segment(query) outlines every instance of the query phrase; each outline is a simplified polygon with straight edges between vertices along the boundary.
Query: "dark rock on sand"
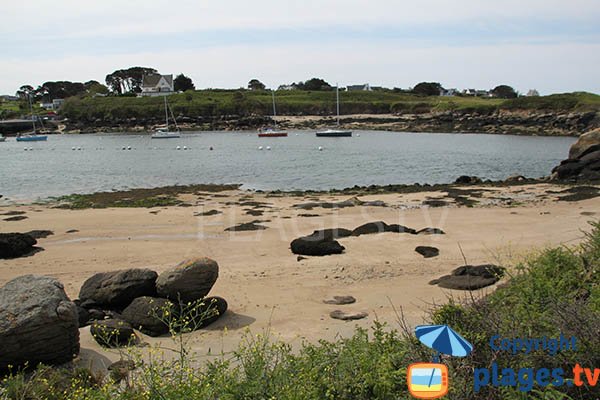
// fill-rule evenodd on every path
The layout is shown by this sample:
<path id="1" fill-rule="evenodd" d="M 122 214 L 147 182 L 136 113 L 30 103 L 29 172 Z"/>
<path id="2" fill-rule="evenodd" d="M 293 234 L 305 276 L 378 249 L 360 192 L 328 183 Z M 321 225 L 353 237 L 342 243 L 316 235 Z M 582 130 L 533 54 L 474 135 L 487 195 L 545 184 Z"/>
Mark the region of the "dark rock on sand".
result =
<path id="1" fill-rule="evenodd" d="M 49 236 L 54 234 L 54 232 L 49 230 L 34 230 L 24 233 L 26 234 L 34 238 L 34 239 L 38 239 L 45 238 Z"/>
<path id="2" fill-rule="evenodd" d="M 446 201 L 439 199 L 429 199 L 422 201 L 422 205 L 425 205 L 431 207 L 440 207 L 447 206 L 449 203 Z"/>
<path id="3" fill-rule="evenodd" d="M 552 179 L 580 181 L 600 180 L 600 127 L 580 136 L 577 142 L 571 146 L 568 159 L 564 160 L 552 170 Z"/>
<path id="4" fill-rule="evenodd" d="M 217 262 L 208 258 L 204 257 L 184 261 L 173 268 L 167 270 L 160 274 L 156 281 L 156 287 L 158 295 L 173 301 L 189 302 L 204 298 L 208 294 L 218 278 L 219 270 Z"/>
<path id="5" fill-rule="evenodd" d="M 6 211 L 8 212 L 0 213 L 0 215 L 7 216 L 23 215 L 27 213 L 24 211 Z"/>
<path id="6" fill-rule="evenodd" d="M 77 304 L 76 305 L 76 309 L 78 316 L 78 325 L 80 328 L 88 325 L 90 320 L 90 314 L 88 310 L 84 308 Z"/>
<path id="7" fill-rule="evenodd" d="M 385 222 L 381 221 L 371 222 L 362 225 L 356 228 L 352 232 L 352 236 L 358 236 L 366 234 L 382 233 L 388 231 L 389 227 Z"/>
<path id="8" fill-rule="evenodd" d="M 402 225 L 396 224 L 391 224 L 387 226 L 386 231 L 387 232 L 401 233 L 416 234 L 416 230 L 413 229 Z"/>
<path id="9" fill-rule="evenodd" d="M 130 304 L 136 297 L 145 296 L 151 296 L 156 293 L 155 282 L 158 276 L 156 272 L 148 269 L 128 269 L 108 272 L 98 273 L 87 279 L 82 286 L 80 290 L 79 297 L 84 308 L 91 308 L 94 306 L 99 306 L 107 308 L 123 308 Z"/>
<path id="10" fill-rule="evenodd" d="M 475 176 L 470 176 L 462 175 L 464 176 L 460 176 L 455 180 L 454 184 L 478 184 L 482 183 L 482 181 L 479 177 Z"/>
<path id="11" fill-rule="evenodd" d="M 600 196 L 600 189 L 593 186 L 574 186 L 560 192 L 565 194 L 557 198 L 561 201 L 566 201 L 570 202 L 575 201 L 580 201 L 594 198 Z"/>
<path id="12" fill-rule="evenodd" d="M 328 228 L 330 229 L 317 230 L 313 231 L 313 232 L 310 236 L 316 239 L 331 240 L 339 238 L 348 237 L 352 235 L 352 231 L 344 228 Z"/>
<path id="13" fill-rule="evenodd" d="M 29 254 L 35 250 L 34 246 L 37 242 L 36 239 L 27 234 L 19 233 L 0 233 L 0 259 L 17 258 Z"/>
<path id="14" fill-rule="evenodd" d="M 331 240 L 319 239 L 318 237 L 306 236 L 295 239 L 291 243 L 291 249 L 294 254 L 313 256 L 322 256 L 336 254 L 340 254 L 346 249 L 335 240 Z"/>
<path id="15" fill-rule="evenodd" d="M 435 257 L 439 255 L 439 249 L 435 247 L 427 246 L 417 246 L 415 249 L 416 252 L 420 254 L 425 258 L 430 258 Z"/>
<path id="16" fill-rule="evenodd" d="M 210 216 L 220 214 L 223 212 L 215 209 L 213 209 L 208 211 L 199 213 L 195 213 L 194 216 Z"/>
<path id="17" fill-rule="evenodd" d="M 30 366 L 35 366 L 39 363 L 52 364 L 60 364 L 71 361 L 79 352 L 79 341 L 78 318 L 75 304 L 69 300 L 61 283 L 56 279 L 43 276 L 25 275 L 12 280 L 0 289 L 0 370 L 5 370 L 10 364 L 15 368 L 22 366 L 26 363 Z"/>
<path id="18" fill-rule="evenodd" d="M 356 302 L 356 299 L 352 296 L 348 296 L 344 295 L 346 296 L 333 296 L 333 299 L 322 300 L 324 301 L 322 302 L 326 304 L 343 305 L 352 304 Z"/>
<path id="19" fill-rule="evenodd" d="M 416 232 L 417 235 L 423 235 L 440 234 L 444 234 L 446 233 L 442 230 L 438 228 L 426 227 Z"/>
<path id="20" fill-rule="evenodd" d="M 76 229 L 69 229 L 71 230 L 67 230 L 65 233 L 69 234 L 73 233 L 77 233 L 80 231 Z"/>
<path id="21" fill-rule="evenodd" d="M 366 318 L 369 314 L 365 312 L 347 313 L 340 310 L 335 310 L 330 313 L 330 317 L 336 319 L 347 321 L 352 320 L 356 320 Z"/>
<path id="22" fill-rule="evenodd" d="M 317 214 L 303 213 L 297 215 L 300 217 L 318 217 L 321 215 Z"/>
<path id="23" fill-rule="evenodd" d="M 263 230 L 267 229 L 267 227 L 262 225 L 257 224 L 256 221 L 254 221 L 247 223 L 243 223 L 232 227 L 226 228 L 225 231 L 250 231 Z"/>
<path id="24" fill-rule="evenodd" d="M 8 221 L 9 222 L 14 221 L 18 221 L 23 220 L 28 218 L 27 216 L 21 215 L 17 215 L 19 216 L 8 217 L 10 218 L 5 218 L 4 221 Z"/>
<path id="25" fill-rule="evenodd" d="M 227 312 L 228 305 L 225 299 L 221 297 L 215 296 L 213 297 L 207 297 L 202 300 L 202 304 L 199 308 L 198 313 L 201 317 L 201 321 L 198 321 L 196 328 L 203 328 L 213 323 Z"/>
<path id="26" fill-rule="evenodd" d="M 297 256 L 297 261 L 299 262 L 303 260 L 307 259 L 307 257 L 302 256 L 298 255 L 300 256 Z"/>
<path id="27" fill-rule="evenodd" d="M 122 316 L 124 320 L 131 324 L 132 327 L 150 336 L 161 336 L 169 331 L 168 325 L 164 322 L 174 310 L 173 304 L 167 299 L 144 296 L 134 299 L 128 307 L 123 310 Z"/>
<path id="28" fill-rule="evenodd" d="M 245 212 L 246 215 L 257 216 L 261 216 L 265 213 L 261 210 L 255 209 L 249 209 L 245 210 Z"/>
<path id="29" fill-rule="evenodd" d="M 489 264 L 475 266 L 467 265 L 459 267 L 452 271 L 450 275 L 442 276 L 441 278 L 430 281 L 429 283 L 433 285 L 437 285 L 443 288 L 459 290 L 474 290 L 486 287 L 495 284 L 504 274 L 504 268 Z"/>
<path id="30" fill-rule="evenodd" d="M 108 348 L 125 346 L 134 344 L 137 342 L 137 338 L 131 325 L 126 321 L 115 319 L 106 319 L 108 320 L 97 321 L 92 324 L 90 328 L 90 332 L 97 343 L 104 347 L 110 347 Z"/>

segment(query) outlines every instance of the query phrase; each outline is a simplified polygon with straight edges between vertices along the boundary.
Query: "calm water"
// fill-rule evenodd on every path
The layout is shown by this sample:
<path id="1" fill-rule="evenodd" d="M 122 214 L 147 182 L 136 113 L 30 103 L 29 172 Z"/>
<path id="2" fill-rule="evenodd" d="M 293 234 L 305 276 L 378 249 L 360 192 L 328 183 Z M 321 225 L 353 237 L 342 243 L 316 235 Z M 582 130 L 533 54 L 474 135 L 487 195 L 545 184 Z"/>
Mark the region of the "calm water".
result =
<path id="1" fill-rule="evenodd" d="M 179 139 L 152 140 L 147 136 L 125 134 L 111 135 L 50 135 L 47 142 L 17 143 L 12 137 L 0 145 L 0 193 L 11 200 L 30 200 L 71 193 L 83 193 L 131 188 L 200 183 L 242 183 L 244 188 L 263 189 L 318 189 L 341 188 L 358 185 L 401 183 L 447 183 L 464 174 L 493 179 L 502 179 L 515 173 L 535 178 L 548 175 L 553 166 L 566 157 L 574 138 L 528 137 L 475 134 L 440 134 L 355 131 L 353 138 L 316 138 L 313 131 L 290 131 L 288 138 L 258 138 L 255 132 L 208 132 L 186 133 Z M 176 150 L 177 146 L 187 146 L 189 150 Z M 121 150 L 130 145 L 132 150 Z"/>

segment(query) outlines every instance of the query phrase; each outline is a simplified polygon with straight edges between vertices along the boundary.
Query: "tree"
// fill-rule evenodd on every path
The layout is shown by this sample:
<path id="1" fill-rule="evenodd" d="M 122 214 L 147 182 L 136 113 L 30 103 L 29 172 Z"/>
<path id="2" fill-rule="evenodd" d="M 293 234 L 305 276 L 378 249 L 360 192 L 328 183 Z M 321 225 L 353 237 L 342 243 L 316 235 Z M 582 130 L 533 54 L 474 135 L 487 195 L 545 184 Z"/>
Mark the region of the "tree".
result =
<path id="1" fill-rule="evenodd" d="M 249 81 L 248 85 L 248 89 L 253 90 L 264 90 L 266 87 L 263 83 L 256 79 L 253 79 Z"/>
<path id="2" fill-rule="evenodd" d="M 318 78 L 312 78 L 304 82 L 299 82 L 296 86 L 299 90 L 315 91 L 327 91 L 332 89 L 331 85 L 322 79 Z"/>
<path id="3" fill-rule="evenodd" d="M 34 88 L 30 85 L 22 85 L 16 93 L 16 97 L 17 96 L 21 99 L 27 99 L 30 95 L 34 93 Z"/>
<path id="4" fill-rule="evenodd" d="M 181 73 L 181 74 L 177 75 L 174 80 L 174 90 L 176 91 L 180 91 L 195 90 L 195 86 L 193 83 L 192 79 L 188 77 Z"/>
<path id="5" fill-rule="evenodd" d="M 415 86 L 411 91 L 415 94 L 427 96 L 440 96 L 440 91 L 444 89 L 441 84 L 437 82 L 421 82 Z"/>
<path id="6" fill-rule="evenodd" d="M 113 93 L 118 94 L 133 93 L 137 93 L 141 92 L 141 87 L 143 78 L 145 75 L 156 74 L 157 70 L 147 67 L 130 67 L 132 68 L 117 70 L 106 76 L 105 80 L 107 85 Z"/>
<path id="7" fill-rule="evenodd" d="M 59 81 L 50 81 L 44 83 L 36 89 L 36 97 L 42 99 L 46 102 L 50 102 L 55 99 L 62 99 L 78 95 L 87 92 L 86 87 L 82 82 Z"/>
<path id="8" fill-rule="evenodd" d="M 500 85 L 491 90 L 491 94 L 495 97 L 506 99 L 516 98 L 517 96 L 517 92 L 511 87 L 507 85 Z"/>

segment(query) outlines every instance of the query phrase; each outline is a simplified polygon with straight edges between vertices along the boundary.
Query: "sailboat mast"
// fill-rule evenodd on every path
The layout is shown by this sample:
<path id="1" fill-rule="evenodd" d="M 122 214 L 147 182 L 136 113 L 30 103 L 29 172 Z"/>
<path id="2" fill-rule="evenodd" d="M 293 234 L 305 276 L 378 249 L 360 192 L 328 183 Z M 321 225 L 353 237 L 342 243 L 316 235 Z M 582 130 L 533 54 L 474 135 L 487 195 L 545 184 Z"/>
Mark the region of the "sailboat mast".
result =
<path id="1" fill-rule="evenodd" d="M 277 126 L 276 117 L 276 108 L 275 104 L 274 89 L 272 92 L 272 96 L 273 114 L 273 118 L 275 127 Z"/>
<path id="2" fill-rule="evenodd" d="M 36 131 L 35 120 L 33 110 L 31 98 L 31 94 L 29 92 L 28 94 L 28 98 L 30 109 L 31 116 L 32 122 L 33 132 L 35 135 Z"/>
<path id="3" fill-rule="evenodd" d="M 336 102 L 337 104 L 336 109 L 337 115 L 337 125 L 338 127 L 340 123 L 339 114 L 339 90 L 338 83 L 336 83 Z"/>
<path id="4" fill-rule="evenodd" d="M 164 97 L 165 116 L 166 123 L 166 127 L 167 131 L 169 130 L 168 117 L 167 103 L 166 96 L 162 96 Z"/>

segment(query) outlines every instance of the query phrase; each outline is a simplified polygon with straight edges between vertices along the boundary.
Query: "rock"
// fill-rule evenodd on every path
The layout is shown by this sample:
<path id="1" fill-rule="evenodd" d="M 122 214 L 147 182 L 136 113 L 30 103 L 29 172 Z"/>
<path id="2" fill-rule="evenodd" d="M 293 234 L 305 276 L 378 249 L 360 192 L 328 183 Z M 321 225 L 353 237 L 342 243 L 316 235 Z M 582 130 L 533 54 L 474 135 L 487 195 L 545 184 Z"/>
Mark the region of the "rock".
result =
<path id="1" fill-rule="evenodd" d="M 356 302 L 356 299 L 352 296 L 333 296 L 333 299 L 323 300 L 323 303 L 328 304 L 343 305 L 352 304 Z"/>
<path id="2" fill-rule="evenodd" d="M 113 363 L 107 368 L 110 372 L 110 376 L 114 382 L 119 383 L 128 376 L 131 371 L 135 370 L 136 366 L 134 360 L 124 360 L 122 359 Z"/>
<path id="3" fill-rule="evenodd" d="M 358 236 L 366 234 L 382 233 L 387 231 L 389 228 L 385 222 L 381 221 L 373 222 L 364 224 L 356 228 L 352 232 L 352 236 Z"/>
<path id="4" fill-rule="evenodd" d="M 54 232 L 49 230 L 34 230 L 24 233 L 26 234 L 34 238 L 34 239 L 38 239 L 45 238 L 49 236 L 54 234 Z"/>
<path id="5" fill-rule="evenodd" d="M 331 240 L 339 238 L 348 237 L 352 235 L 352 231 L 342 228 L 329 228 L 331 229 L 316 230 L 308 236 L 313 237 L 317 240 Z"/>
<path id="6" fill-rule="evenodd" d="M 188 302 L 204 298 L 209 292 L 218 278 L 219 269 L 218 264 L 214 260 L 204 257 L 184 261 L 174 267 L 160 274 L 156 281 L 157 294 L 161 297 L 167 298 L 175 302 L 177 301 Z"/>
<path id="7" fill-rule="evenodd" d="M 330 317 L 336 319 L 347 321 L 352 320 L 356 320 L 366 318 L 369 314 L 365 312 L 347 313 L 340 310 L 335 310 L 330 313 Z"/>
<path id="8" fill-rule="evenodd" d="M 14 221 L 20 221 L 28 218 L 27 216 L 19 215 L 18 216 L 8 217 L 10 218 L 6 218 L 3 220 L 9 222 Z"/>
<path id="9" fill-rule="evenodd" d="M 17 258 L 29 254 L 35 250 L 34 246 L 38 241 L 29 235 L 21 233 L 0 233 L 0 259 Z"/>
<path id="10" fill-rule="evenodd" d="M 527 179 L 527 178 L 521 175 L 516 174 L 508 177 L 504 180 L 504 183 L 512 183 L 526 181 Z"/>
<path id="11" fill-rule="evenodd" d="M 225 229 L 225 231 L 250 231 L 263 230 L 267 229 L 267 227 L 262 225 L 256 224 L 253 220 L 253 222 L 244 223 L 234 226 Z"/>
<path id="12" fill-rule="evenodd" d="M 224 315 L 227 310 L 228 305 L 225 299 L 221 297 L 215 296 L 213 297 L 207 297 L 202 300 L 202 304 L 199 308 L 198 315 L 202 315 L 202 319 L 196 327 L 197 328 L 203 328 L 211 324 Z"/>
<path id="13" fill-rule="evenodd" d="M 438 228 L 426 227 L 428 228 L 424 228 L 416 232 L 417 235 L 423 235 L 440 234 L 444 234 L 446 233 L 442 230 Z"/>
<path id="14" fill-rule="evenodd" d="M 297 257 L 297 261 L 299 262 L 308 258 L 300 255 L 298 256 Z"/>
<path id="15" fill-rule="evenodd" d="M 77 233 L 80 231 L 76 229 L 69 229 L 71 230 L 67 230 L 65 233 L 69 234 L 73 233 Z"/>
<path id="16" fill-rule="evenodd" d="M 416 252 L 420 254 L 425 258 L 430 258 L 435 257 L 439 255 L 439 249 L 435 247 L 425 246 L 417 246 L 415 249 Z"/>
<path id="17" fill-rule="evenodd" d="M 61 364 L 71 361 L 79 352 L 80 346 L 79 341 L 78 318 L 75 304 L 69 300 L 61 283 L 56 279 L 43 276 L 25 275 L 12 280 L 0 289 L 0 370 L 4 370 L 11 364 L 15 369 L 28 363 L 32 368 L 39 363 L 52 364 Z"/>
<path id="18" fill-rule="evenodd" d="M 470 176 L 462 175 L 464 176 L 460 176 L 455 180 L 454 184 L 478 184 L 482 183 L 482 181 L 479 177 L 475 176 Z"/>
<path id="19" fill-rule="evenodd" d="M 205 212 L 195 213 L 194 216 L 210 216 L 220 214 L 223 212 L 215 209 L 213 209 Z"/>
<path id="20" fill-rule="evenodd" d="M 585 133 L 580 136 L 577 141 L 570 148 L 568 158 L 571 159 L 577 159 L 584 155 L 591 147 L 600 145 L 600 127 L 591 131 Z"/>
<path id="21" fill-rule="evenodd" d="M 156 293 L 155 282 L 158 276 L 156 272 L 148 269 L 128 269 L 108 272 L 98 273 L 87 279 L 82 286 L 80 290 L 79 297 L 84 308 L 90 308 L 94 306 L 99 306 L 107 308 L 123 308 L 130 304 L 135 297 L 146 296 L 151 296 Z"/>
<path id="22" fill-rule="evenodd" d="M 133 327 L 150 336 L 161 336 L 169 331 L 168 325 L 164 322 L 174 310 L 173 304 L 167 299 L 144 296 L 135 299 L 123 310 L 122 317 L 126 321 Z"/>
<path id="23" fill-rule="evenodd" d="M 110 347 L 108 348 L 125 346 L 134 344 L 137 342 L 137 338 L 131 325 L 125 321 L 114 319 L 106 319 L 108 320 L 97 321 L 92 324 L 90 328 L 90 332 L 97 343 L 104 347 Z"/>
<path id="24" fill-rule="evenodd" d="M 326 240 L 311 236 L 306 236 L 295 239 L 291 242 L 291 251 L 295 254 L 313 256 L 322 256 L 336 254 L 340 254 L 346 249 L 335 240 Z"/>
<path id="25" fill-rule="evenodd" d="M 413 229 L 402 225 L 396 224 L 391 224 L 387 226 L 386 231 L 387 232 L 403 233 L 416 234 L 416 230 Z"/>
<path id="26" fill-rule="evenodd" d="M 494 284 L 504 275 L 504 268 L 489 264 L 475 266 L 467 265 L 459 267 L 452 271 L 450 275 L 447 275 L 429 282 L 432 285 L 437 285 L 444 288 L 459 290 L 474 290 L 486 287 Z"/>
<path id="27" fill-rule="evenodd" d="M 431 207 L 440 207 L 447 206 L 448 204 L 448 202 L 443 200 L 437 199 L 428 199 L 423 201 L 422 200 L 422 205 L 425 205 Z"/>
<path id="28" fill-rule="evenodd" d="M 78 316 L 78 325 L 80 328 L 88 325 L 90 320 L 90 314 L 88 310 L 84 308 L 79 305 L 76 305 L 76 308 Z"/>

